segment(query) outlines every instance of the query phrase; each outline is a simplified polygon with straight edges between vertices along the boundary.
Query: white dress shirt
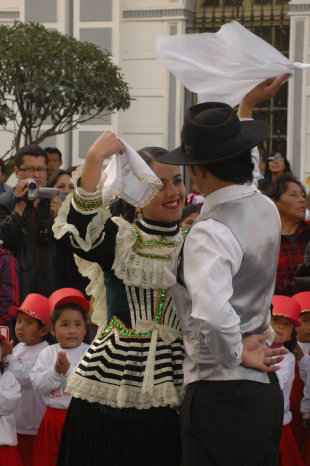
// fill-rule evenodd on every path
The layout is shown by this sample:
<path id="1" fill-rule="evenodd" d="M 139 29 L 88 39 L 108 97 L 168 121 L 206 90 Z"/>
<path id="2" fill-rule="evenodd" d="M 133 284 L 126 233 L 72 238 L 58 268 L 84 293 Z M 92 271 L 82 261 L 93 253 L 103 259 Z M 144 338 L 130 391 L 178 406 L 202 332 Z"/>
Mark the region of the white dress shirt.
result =
<path id="1" fill-rule="evenodd" d="M 268 383 L 268 377 L 260 371 L 254 371 L 241 366 L 243 349 L 239 317 L 230 303 L 233 294 L 232 279 L 239 271 L 243 258 L 243 252 L 237 239 L 226 225 L 210 218 L 193 224 L 187 236 L 184 247 L 184 281 L 192 301 L 190 306 L 186 305 L 178 289 L 174 294 L 182 329 L 186 354 L 184 365 L 184 385 L 199 380 L 226 380 L 247 379 Z M 254 183 L 250 185 L 231 185 L 215 191 L 207 196 L 201 211 L 201 215 L 208 212 L 216 206 L 229 201 L 238 200 L 251 195 L 257 190 Z M 275 214 L 280 236 L 281 226 L 278 212 L 273 202 L 264 196 L 265 200 L 270 203 L 272 215 Z M 266 313 L 265 330 L 267 330 L 271 316 Z M 269 289 L 267 298 L 271 301 L 273 289 Z M 206 277 L 207 285 L 203 285 L 202 277 Z"/>

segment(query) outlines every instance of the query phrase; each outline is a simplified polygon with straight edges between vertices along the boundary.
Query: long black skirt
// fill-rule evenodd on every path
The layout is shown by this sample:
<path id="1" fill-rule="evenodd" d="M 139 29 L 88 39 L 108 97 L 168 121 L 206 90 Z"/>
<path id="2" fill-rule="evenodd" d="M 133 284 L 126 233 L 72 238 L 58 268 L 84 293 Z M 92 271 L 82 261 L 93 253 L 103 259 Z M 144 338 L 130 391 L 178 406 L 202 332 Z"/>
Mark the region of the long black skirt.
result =
<path id="1" fill-rule="evenodd" d="M 113 408 L 96 403 L 90 403 L 84 400 L 73 398 L 69 407 L 63 429 L 59 451 L 57 466 L 180 466 L 181 448 L 179 429 L 179 417 L 177 411 L 169 407 L 163 407 L 140 410 L 133 408 Z"/>

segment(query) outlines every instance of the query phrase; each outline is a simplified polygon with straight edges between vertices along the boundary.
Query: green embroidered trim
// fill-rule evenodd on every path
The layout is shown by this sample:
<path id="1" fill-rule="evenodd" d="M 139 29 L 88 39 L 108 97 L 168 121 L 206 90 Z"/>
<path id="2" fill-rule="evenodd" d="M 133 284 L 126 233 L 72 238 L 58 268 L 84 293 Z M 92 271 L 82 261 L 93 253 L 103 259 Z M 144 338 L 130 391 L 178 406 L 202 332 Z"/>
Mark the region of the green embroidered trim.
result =
<path id="1" fill-rule="evenodd" d="M 102 198 L 86 201 L 88 200 L 83 199 L 79 196 L 77 190 L 76 192 L 76 188 L 73 192 L 73 199 L 78 208 L 82 210 L 87 211 L 93 210 L 102 207 Z"/>
<path id="2" fill-rule="evenodd" d="M 133 329 L 128 329 L 117 317 L 113 316 L 110 321 L 109 324 L 99 336 L 100 339 L 104 338 L 107 334 L 113 330 L 113 328 L 116 328 L 118 332 L 122 337 L 137 338 L 151 338 L 152 332 L 141 333 L 137 332 Z M 155 307 L 156 308 L 153 320 L 158 324 L 162 325 L 163 321 L 165 302 L 167 295 L 168 291 L 160 289 L 156 302 Z M 181 333 L 178 336 L 181 340 L 183 337 Z"/>
<path id="3" fill-rule="evenodd" d="M 180 241 L 175 241 L 169 242 L 167 236 L 161 236 L 159 240 L 155 239 L 144 241 L 141 235 L 138 227 L 134 224 L 132 224 L 136 234 L 137 239 L 135 243 L 132 247 L 133 252 L 142 257 L 153 259 L 157 259 L 167 261 L 171 260 L 172 255 L 170 254 L 161 255 L 152 253 L 143 253 L 138 249 L 146 248 L 150 248 L 150 249 L 158 247 L 165 247 L 172 248 L 180 245 Z"/>

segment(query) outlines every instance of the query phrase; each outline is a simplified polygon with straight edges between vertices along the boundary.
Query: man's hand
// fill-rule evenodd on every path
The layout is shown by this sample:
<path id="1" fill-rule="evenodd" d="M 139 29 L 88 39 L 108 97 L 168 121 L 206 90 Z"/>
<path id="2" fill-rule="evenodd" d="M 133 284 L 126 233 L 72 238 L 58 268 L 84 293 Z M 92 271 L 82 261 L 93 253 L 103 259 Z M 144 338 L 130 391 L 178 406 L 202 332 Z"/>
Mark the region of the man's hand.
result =
<path id="1" fill-rule="evenodd" d="M 14 190 L 14 195 L 17 200 L 16 199 L 15 207 L 15 211 L 21 216 L 26 206 L 25 196 L 27 195 L 28 189 L 27 184 L 28 180 L 26 179 L 18 182 Z"/>
<path id="2" fill-rule="evenodd" d="M 56 372 L 63 374 L 65 374 L 68 370 L 70 366 L 70 363 L 68 359 L 67 358 L 66 352 L 62 351 L 58 351 L 58 356 L 54 367 Z"/>
<path id="3" fill-rule="evenodd" d="M 55 218 L 56 218 L 58 214 L 58 212 L 62 204 L 62 201 L 60 197 L 56 196 L 50 200 L 50 211 L 54 219 Z"/>
<path id="4" fill-rule="evenodd" d="M 274 97 L 284 81 L 291 75 L 287 73 L 277 78 L 269 78 L 258 85 L 254 88 L 247 94 L 243 98 L 239 106 L 238 113 L 238 118 L 252 118 L 252 112 L 253 108 L 259 103 Z"/>
<path id="5" fill-rule="evenodd" d="M 288 350 L 284 348 L 274 349 L 268 348 L 262 344 L 269 336 L 268 332 L 264 333 L 266 334 L 260 335 L 252 334 L 242 339 L 243 346 L 242 359 L 242 363 L 244 366 L 254 368 L 266 372 L 273 372 L 279 369 L 280 367 L 275 365 L 283 360 L 284 354 L 288 353 Z"/>

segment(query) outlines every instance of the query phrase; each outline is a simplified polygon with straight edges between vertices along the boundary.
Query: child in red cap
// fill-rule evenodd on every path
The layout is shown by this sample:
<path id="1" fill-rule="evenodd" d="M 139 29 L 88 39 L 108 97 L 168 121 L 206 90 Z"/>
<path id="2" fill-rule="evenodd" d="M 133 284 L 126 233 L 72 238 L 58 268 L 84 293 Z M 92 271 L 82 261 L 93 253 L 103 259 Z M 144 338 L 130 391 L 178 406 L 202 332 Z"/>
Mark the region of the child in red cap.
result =
<path id="1" fill-rule="evenodd" d="M 306 291 L 295 294 L 293 297 L 301 306 L 301 311 L 299 321 L 301 325 L 297 330 L 297 336 L 298 344 L 295 356 L 297 361 L 296 364 L 296 372 L 291 397 L 291 405 L 293 416 L 292 428 L 298 445 L 302 454 L 305 464 L 309 464 L 310 460 L 310 438 L 309 421 L 306 420 L 309 414 L 307 414 L 307 402 L 303 402 L 304 410 L 302 415 L 301 403 L 306 389 L 308 373 L 310 369 L 310 291 Z"/>
<path id="2" fill-rule="evenodd" d="M 272 300 L 273 310 L 272 308 L 271 326 L 275 332 L 272 348 L 285 346 L 290 352 L 284 355 L 284 359 L 279 364 L 280 368 L 276 374 L 279 380 L 279 383 L 283 393 L 284 403 L 284 410 L 283 425 L 279 453 L 278 466 L 302 466 L 303 462 L 301 455 L 295 441 L 290 424 L 292 419 L 292 415 L 290 409 L 290 395 L 295 373 L 295 358 L 293 353 L 297 344 L 296 333 L 296 327 L 301 326 L 298 320 L 300 312 L 300 305 L 290 297 L 278 295 L 275 295 Z"/>
<path id="3" fill-rule="evenodd" d="M 67 379 L 88 347 L 83 341 L 87 327 L 87 314 L 90 308 L 89 303 L 80 291 L 72 288 L 65 288 L 55 291 L 49 298 L 50 306 L 53 311 L 51 316 L 52 324 L 52 332 L 58 343 L 45 348 L 40 354 L 36 364 L 30 374 L 31 381 L 37 393 L 41 395 L 47 407 L 39 429 L 34 448 L 32 466 L 42 466 L 44 457 L 44 466 L 55 466 L 56 464 L 61 433 L 67 409 L 71 400 L 70 394 L 66 392 Z"/>
<path id="4" fill-rule="evenodd" d="M 16 410 L 16 419 L 18 439 L 18 448 L 23 459 L 25 466 L 30 466 L 32 451 L 35 439 L 40 423 L 45 411 L 45 406 L 40 396 L 34 391 L 29 378 L 29 373 L 37 360 L 39 354 L 48 344 L 44 339 L 49 332 L 50 328 L 50 305 L 47 298 L 39 294 L 32 293 L 28 295 L 19 307 L 15 306 L 10 306 L 10 312 L 16 315 L 15 333 L 19 342 L 12 350 L 13 342 L 3 342 L 3 353 L 7 358 L 10 370 L 15 376 L 22 388 L 22 394 Z"/>
<path id="5" fill-rule="evenodd" d="M 17 444 L 16 422 L 15 411 L 21 396 L 21 387 L 12 373 L 12 372 L 7 369 L 7 364 L 2 353 L 2 343 L 6 341 L 4 336 L 0 335 L 0 465 L 17 466 L 23 466 L 23 462 L 16 446 Z"/>
<path id="6" fill-rule="evenodd" d="M 304 428 L 302 417 L 300 410 L 301 401 L 303 397 L 304 387 L 307 377 L 308 370 L 310 366 L 310 291 L 296 293 L 292 298 L 300 304 L 301 310 L 299 319 L 300 325 L 296 330 L 297 334 L 297 342 L 298 342 L 295 353 L 296 362 L 295 365 L 295 377 L 291 393 L 290 400 L 291 411 L 293 416 L 291 426 L 297 444 L 303 458 L 305 458 L 308 444 L 310 439 L 309 434 L 309 429 Z"/>

